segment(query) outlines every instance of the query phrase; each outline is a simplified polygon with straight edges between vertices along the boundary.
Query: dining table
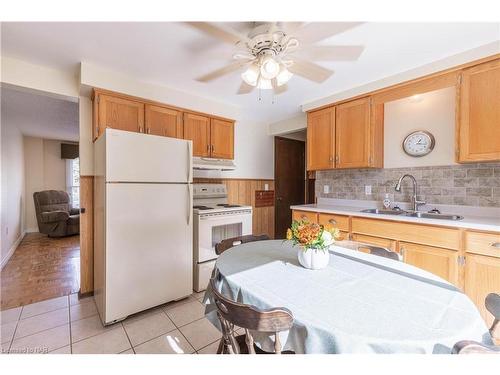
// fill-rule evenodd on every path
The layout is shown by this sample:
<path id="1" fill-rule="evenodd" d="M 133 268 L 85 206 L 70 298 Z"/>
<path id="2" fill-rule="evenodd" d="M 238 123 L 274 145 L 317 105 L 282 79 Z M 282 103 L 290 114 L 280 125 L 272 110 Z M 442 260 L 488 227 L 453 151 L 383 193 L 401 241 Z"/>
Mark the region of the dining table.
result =
<path id="1" fill-rule="evenodd" d="M 222 253 L 216 261 L 217 287 L 221 293 L 232 300 L 262 309 L 285 307 L 292 312 L 294 319 L 292 329 L 280 333 L 280 340 L 284 350 L 291 350 L 298 354 L 361 353 L 450 353 L 455 343 L 462 340 L 472 340 L 491 345 L 492 340 L 487 327 L 475 305 L 463 291 L 436 275 L 406 263 L 354 250 L 337 243 L 329 247 L 330 258 L 328 266 L 320 270 L 307 269 L 298 264 L 297 251 L 304 251 L 287 240 L 269 240 L 246 243 L 231 248 Z M 209 284 L 204 297 L 205 315 L 216 327 L 220 328 L 212 293 Z M 257 346 L 266 351 L 273 351 L 273 335 L 268 333 L 252 332 Z"/>

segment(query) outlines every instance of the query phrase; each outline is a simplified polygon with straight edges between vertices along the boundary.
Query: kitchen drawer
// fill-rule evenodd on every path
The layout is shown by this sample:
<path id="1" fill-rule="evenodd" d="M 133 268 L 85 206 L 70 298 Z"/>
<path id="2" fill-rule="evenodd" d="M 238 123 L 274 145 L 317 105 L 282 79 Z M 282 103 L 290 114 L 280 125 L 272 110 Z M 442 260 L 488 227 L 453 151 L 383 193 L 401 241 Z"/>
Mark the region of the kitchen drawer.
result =
<path id="1" fill-rule="evenodd" d="M 348 216 L 338 215 L 319 213 L 318 218 L 318 223 L 325 226 L 330 225 L 331 225 L 340 230 L 345 232 L 349 232 L 350 231 L 349 224 L 349 218 Z"/>
<path id="2" fill-rule="evenodd" d="M 479 232 L 467 231 L 465 234 L 465 249 L 467 253 L 471 253 L 495 257 L 500 258 L 500 233 L 483 233 Z"/>
<path id="3" fill-rule="evenodd" d="M 457 229 L 433 226 L 384 220 L 360 218 L 352 218 L 352 233 L 362 234 L 402 241 L 456 250 L 460 250 L 460 231 Z"/>
<path id="4" fill-rule="evenodd" d="M 397 251 L 397 242 L 393 240 L 390 239 L 371 236 L 364 235 L 360 234 L 353 234 L 352 236 L 352 240 L 354 241 L 381 247 L 389 249 L 393 251 Z"/>
<path id="5" fill-rule="evenodd" d="M 316 212 L 303 211 L 293 210 L 292 213 L 292 219 L 295 220 L 306 220 L 313 223 L 317 223 L 317 216 L 318 216 Z"/>

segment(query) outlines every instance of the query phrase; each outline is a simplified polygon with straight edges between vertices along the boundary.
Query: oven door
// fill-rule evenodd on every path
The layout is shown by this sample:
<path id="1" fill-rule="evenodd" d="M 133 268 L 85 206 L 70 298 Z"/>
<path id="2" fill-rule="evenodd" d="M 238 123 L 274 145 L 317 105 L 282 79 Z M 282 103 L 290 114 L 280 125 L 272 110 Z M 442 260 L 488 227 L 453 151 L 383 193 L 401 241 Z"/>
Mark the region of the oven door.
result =
<path id="1" fill-rule="evenodd" d="M 218 258 L 215 252 L 215 245 L 225 239 L 250 234 L 252 233 L 252 212 L 233 212 L 231 213 L 212 214 L 199 217 L 198 242 L 198 255 L 197 264 Z"/>

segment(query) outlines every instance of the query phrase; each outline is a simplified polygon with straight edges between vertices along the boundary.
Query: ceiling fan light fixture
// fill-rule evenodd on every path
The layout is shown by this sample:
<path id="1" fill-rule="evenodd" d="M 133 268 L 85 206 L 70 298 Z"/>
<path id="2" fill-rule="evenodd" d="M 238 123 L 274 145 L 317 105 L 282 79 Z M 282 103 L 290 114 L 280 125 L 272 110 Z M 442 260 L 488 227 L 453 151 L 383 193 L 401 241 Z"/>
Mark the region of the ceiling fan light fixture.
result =
<path id="1" fill-rule="evenodd" d="M 262 59 L 262 60 L 260 68 L 260 72 L 263 78 L 270 80 L 274 78 L 279 74 L 280 70 L 280 64 L 272 57 L 274 56 L 267 56 Z"/>
<path id="2" fill-rule="evenodd" d="M 259 67 L 255 64 L 251 64 L 247 70 L 241 74 L 242 79 L 248 84 L 252 86 L 257 86 L 260 72 L 259 71 Z"/>
<path id="3" fill-rule="evenodd" d="M 257 86 L 259 89 L 268 90 L 272 89 L 273 88 L 271 80 L 269 79 L 264 78 L 261 76 L 258 82 Z"/>
<path id="4" fill-rule="evenodd" d="M 285 84 L 292 78 L 293 74 L 282 64 L 280 67 L 280 71 L 278 75 L 276 77 L 276 83 L 278 87 L 283 85 Z"/>

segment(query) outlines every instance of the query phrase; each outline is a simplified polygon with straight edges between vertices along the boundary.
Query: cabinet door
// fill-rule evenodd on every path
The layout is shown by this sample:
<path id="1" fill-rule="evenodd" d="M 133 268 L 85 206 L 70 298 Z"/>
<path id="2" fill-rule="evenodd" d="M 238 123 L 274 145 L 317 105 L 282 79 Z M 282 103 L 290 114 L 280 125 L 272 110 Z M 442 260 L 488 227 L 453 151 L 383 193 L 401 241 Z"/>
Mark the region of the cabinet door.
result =
<path id="1" fill-rule="evenodd" d="M 331 107 L 319 111 L 308 113 L 307 136 L 307 170 L 321 170 L 334 168 L 335 142 L 335 107 Z"/>
<path id="2" fill-rule="evenodd" d="M 336 160 L 335 164 L 336 168 L 350 168 L 369 167 L 371 162 L 370 157 L 370 142 L 371 138 L 370 119 L 370 102 L 369 98 L 365 98 L 338 105 L 336 111 L 336 133 L 335 138 L 336 146 Z"/>
<path id="3" fill-rule="evenodd" d="M 200 157 L 210 157 L 210 149 L 209 145 L 210 135 L 210 118 L 208 117 L 198 115 L 189 113 L 184 113 L 183 132 L 183 138 L 189 140 L 193 140 L 193 155 Z"/>
<path id="4" fill-rule="evenodd" d="M 493 321 L 493 316 L 485 309 L 485 297 L 492 292 L 500 293 L 500 258 L 474 254 L 467 254 L 465 261 L 465 292 L 477 306 L 483 317 L 490 327 Z"/>
<path id="5" fill-rule="evenodd" d="M 464 162 L 487 161 L 500 160 L 500 59 L 490 62 L 478 65 L 463 71 L 462 76 L 459 107 L 460 111 L 459 128 L 459 151 L 458 162 Z"/>
<path id="6" fill-rule="evenodd" d="M 378 246 L 394 251 L 397 251 L 396 241 L 389 239 L 378 237 L 364 235 L 358 234 L 353 234 L 352 236 L 352 240 L 358 242 L 371 245 Z"/>
<path id="7" fill-rule="evenodd" d="M 216 119 L 212 118 L 210 123 L 211 157 L 215 158 L 226 159 L 234 159 L 234 124 L 233 122 Z"/>
<path id="8" fill-rule="evenodd" d="M 144 104 L 133 100 L 102 94 L 98 94 L 97 98 L 98 102 L 98 125 L 99 127 L 98 134 L 101 135 L 105 128 L 110 128 L 128 131 L 139 132 L 144 132 Z"/>
<path id="9" fill-rule="evenodd" d="M 306 220 L 312 223 L 317 223 L 318 219 L 317 218 L 318 214 L 314 212 L 293 210 L 292 213 L 292 220 Z"/>
<path id="10" fill-rule="evenodd" d="M 459 286 L 458 275 L 458 251 L 422 245 L 400 242 L 400 253 L 402 253 L 404 262 L 415 266 L 430 272 L 444 279 L 457 286 Z"/>
<path id="11" fill-rule="evenodd" d="M 148 134 L 170 137 L 177 138 L 182 138 L 183 134 L 182 129 L 182 112 L 165 107 L 153 105 L 146 105 L 145 110 L 145 127 Z"/>
<path id="12" fill-rule="evenodd" d="M 350 231 L 349 218 L 348 216 L 319 213 L 318 218 L 318 223 L 324 226 L 332 226 L 339 229 L 340 230 L 348 233 Z"/>

